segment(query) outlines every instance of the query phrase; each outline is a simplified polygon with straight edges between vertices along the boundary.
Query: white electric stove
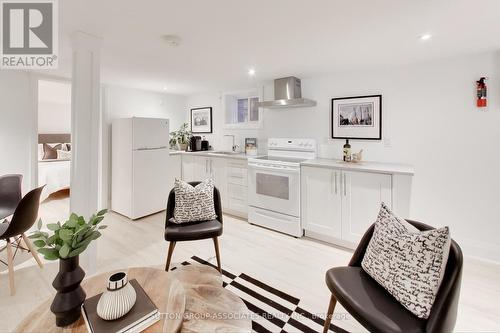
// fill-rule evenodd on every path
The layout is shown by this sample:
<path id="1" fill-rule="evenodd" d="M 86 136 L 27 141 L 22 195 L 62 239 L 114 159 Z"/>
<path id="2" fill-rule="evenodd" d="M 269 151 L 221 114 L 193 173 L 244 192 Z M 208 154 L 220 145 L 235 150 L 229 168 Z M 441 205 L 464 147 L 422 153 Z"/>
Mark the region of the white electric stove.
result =
<path id="1" fill-rule="evenodd" d="M 316 141 L 311 139 L 270 138 L 268 142 L 268 156 L 248 159 L 248 175 L 249 179 L 248 190 L 248 197 L 249 207 L 248 218 L 250 223 L 262 226 L 300 238 L 303 234 L 300 216 L 300 163 L 306 160 L 316 158 Z"/>

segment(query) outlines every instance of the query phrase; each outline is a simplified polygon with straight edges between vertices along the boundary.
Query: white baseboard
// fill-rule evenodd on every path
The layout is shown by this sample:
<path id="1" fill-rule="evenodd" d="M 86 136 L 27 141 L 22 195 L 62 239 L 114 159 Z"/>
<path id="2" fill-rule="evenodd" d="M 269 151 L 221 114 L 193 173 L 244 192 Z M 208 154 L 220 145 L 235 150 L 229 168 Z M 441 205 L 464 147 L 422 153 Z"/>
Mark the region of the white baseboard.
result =
<path id="1" fill-rule="evenodd" d="M 491 243 L 483 242 L 471 239 L 464 239 L 455 239 L 461 248 L 464 256 L 465 257 L 471 258 L 487 262 L 496 264 L 500 264 L 500 244 L 496 243 Z"/>

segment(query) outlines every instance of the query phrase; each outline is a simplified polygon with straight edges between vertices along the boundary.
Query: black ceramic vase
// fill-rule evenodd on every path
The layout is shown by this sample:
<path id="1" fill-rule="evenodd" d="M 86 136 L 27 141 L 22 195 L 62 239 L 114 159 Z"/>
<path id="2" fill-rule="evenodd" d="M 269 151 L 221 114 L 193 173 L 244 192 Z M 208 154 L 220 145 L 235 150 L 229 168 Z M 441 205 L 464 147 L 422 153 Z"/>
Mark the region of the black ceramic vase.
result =
<path id="1" fill-rule="evenodd" d="M 59 259 L 60 265 L 59 271 L 52 284 L 57 291 L 57 293 L 51 305 L 50 310 L 56 315 L 56 325 L 59 327 L 67 326 L 73 323 L 79 319 L 81 314 L 81 306 L 85 300 L 86 295 L 80 284 L 86 274 L 79 265 L 79 257 L 75 256 L 67 259 Z"/>

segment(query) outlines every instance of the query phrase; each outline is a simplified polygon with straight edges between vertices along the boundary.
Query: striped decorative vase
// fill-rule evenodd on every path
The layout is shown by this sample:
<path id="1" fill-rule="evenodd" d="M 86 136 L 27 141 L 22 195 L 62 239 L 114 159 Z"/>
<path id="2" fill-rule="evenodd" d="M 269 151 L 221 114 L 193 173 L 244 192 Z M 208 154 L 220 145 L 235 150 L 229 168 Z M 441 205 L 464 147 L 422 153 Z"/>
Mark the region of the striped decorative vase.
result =
<path id="1" fill-rule="evenodd" d="M 114 273 L 109 279 L 108 282 L 107 290 L 102 294 L 97 306 L 97 313 L 99 317 L 105 320 L 114 320 L 120 318 L 129 312 L 135 303 L 136 301 L 136 292 L 132 285 L 128 283 L 128 278 L 125 272 Z"/>

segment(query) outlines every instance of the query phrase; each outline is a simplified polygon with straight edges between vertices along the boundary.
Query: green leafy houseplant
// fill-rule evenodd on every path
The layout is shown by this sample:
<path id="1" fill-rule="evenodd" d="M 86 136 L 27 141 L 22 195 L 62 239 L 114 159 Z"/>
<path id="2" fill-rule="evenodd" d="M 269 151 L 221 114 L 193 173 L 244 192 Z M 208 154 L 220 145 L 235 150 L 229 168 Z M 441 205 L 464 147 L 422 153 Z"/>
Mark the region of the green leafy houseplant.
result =
<path id="1" fill-rule="evenodd" d="M 174 131 L 170 133 L 171 137 L 170 141 L 170 145 L 173 146 L 176 144 L 183 145 L 187 145 L 188 141 L 191 136 L 191 131 L 188 130 L 188 123 L 183 123 L 185 124 L 182 124 L 178 131 Z"/>
<path id="2" fill-rule="evenodd" d="M 64 224 L 58 223 L 47 224 L 47 228 L 51 231 L 53 231 L 52 235 L 41 230 L 42 226 L 42 220 L 38 221 L 37 230 L 28 237 L 34 240 L 33 244 L 37 247 L 37 251 L 44 256 L 45 259 L 49 260 L 66 259 L 75 257 L 84 252 L 91 242 L 99 238 L 102 234 L 97 230 L 105 229 L 107 225 L 99 225 L 103 220 L 107 210 L 105 209 L 91 216 L 87 223 L 83 216 L 79 216 L 74 213 L 71 214 L 69 218 Z"/>

